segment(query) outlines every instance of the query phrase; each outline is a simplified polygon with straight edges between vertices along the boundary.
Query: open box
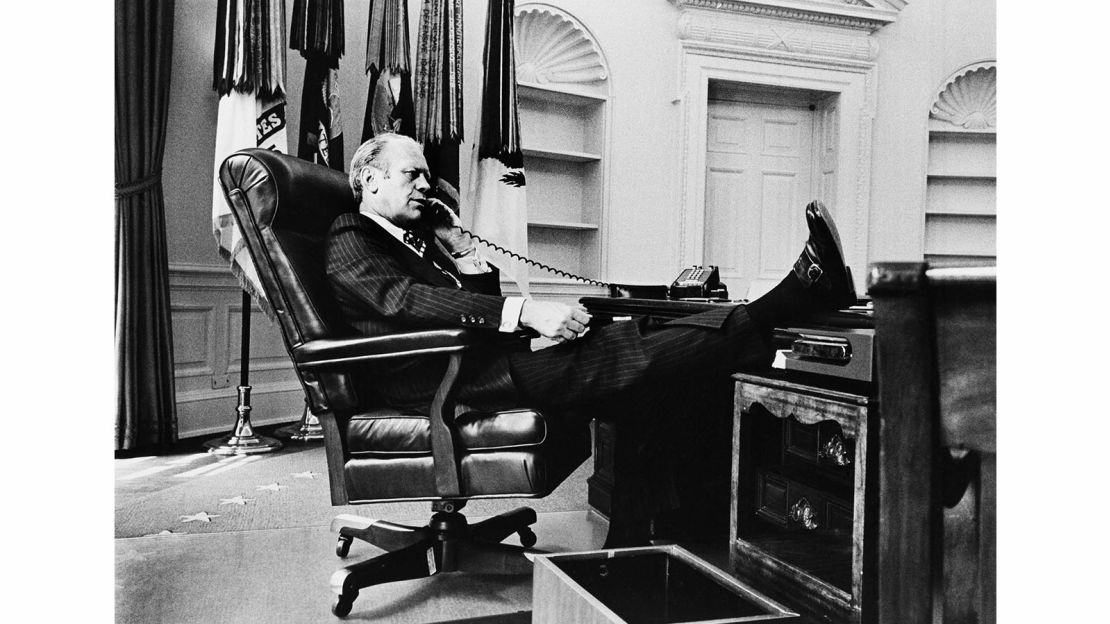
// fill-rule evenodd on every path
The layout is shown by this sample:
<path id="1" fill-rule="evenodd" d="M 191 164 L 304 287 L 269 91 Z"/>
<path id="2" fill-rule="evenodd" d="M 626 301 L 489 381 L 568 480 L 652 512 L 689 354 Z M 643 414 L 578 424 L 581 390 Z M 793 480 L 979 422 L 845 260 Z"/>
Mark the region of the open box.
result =
<path id="1" fill-rule="evenodd" d="M 599 623 L 662 624 L 693 622 L 724 624 L 741 622 L 794 620 L 797 615 L 678 546 L 662 546 L 544 555 L 535 557 L 533 584 L 533 624 Z"/>

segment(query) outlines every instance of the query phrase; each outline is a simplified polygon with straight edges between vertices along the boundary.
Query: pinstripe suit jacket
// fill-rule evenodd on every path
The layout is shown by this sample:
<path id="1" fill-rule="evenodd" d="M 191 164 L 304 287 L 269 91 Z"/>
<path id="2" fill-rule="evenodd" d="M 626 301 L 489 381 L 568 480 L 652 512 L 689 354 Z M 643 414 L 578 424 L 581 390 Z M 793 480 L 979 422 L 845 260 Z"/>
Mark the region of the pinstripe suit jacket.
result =
<path id="1" fill-rule="evenodd" d="M 490 273 L 474 275 L 458 274 L 453 261 L 432 240 L 425 249 L 425 257 L 421 258 L 369 218 L 359 213 L 343 213 L 332 223 L 326 243 L 326 271 L 329 284 L 342 316 L 351 329 L 362 335 L 373 336 L 416 330 L 456 327 L 498 329 L 505 297 L 500 296 L 499 274 L 495 266 Z M 434 393 L 445 367 L 444 358 L 432 356 L 425 358 L 413 358 L 370 367 L 368 378 L 373 379 L 373 391 L 387 404 L 400 408 L 426 405 Z M 504 351 L 468 353 L 460 379 L 462 401 L 479 394 L 492 406 L 511 404 L 516 398 Z M 462 288 L 438 269 L 432 262 L 453 275 L 462 284 Z"/>
<path id="2" fill-rule="evenodd" d="M 503 305 L 498 270 L 478 275 L 459 275 L 450 259 L 432 243 L 427 246 L 424 259 L 361 213 L 344 213 L 335 220 L 329 232 L 326 247 L 326 271 L 332 293 L 347 324 L 358 334 L 373 336 L 421 329 L 454 327 L 487 328 L 495 339 Z M 598 388 L 620 391 L 638 380 L 650 363 L 643 347 L 642 329 L 646 323 L 615 323 L 598 329 L 573 346 L 553 347 L 524 358 L 510 352 L 528 349 L 517 343 L 514 348 L 502 339 L 489 350 L 467 353 L 460 377 L 460 400 L 475 407 L 491 409 L 516 405 L 519 391 L 510 375 L 509 358 L 513 358 L 512 370 L 524 377 L 516 381 L 527 384 L 531 396 L 558 394 L 571 378 Z M 370 367 L 367 377 L 379 399 L 396 408 L 420 407 L 430 402 L 446 365 L 443 357 L 430 356 Z M 720 329 L 732 308 L 724 307 L 713 311 L 670 321 L 666 325 Z M 461 281 L 462 288 L 431 264 L 430 259 Z M 682 337 L 672 338 L 676 350 L 688 342 Z"/>

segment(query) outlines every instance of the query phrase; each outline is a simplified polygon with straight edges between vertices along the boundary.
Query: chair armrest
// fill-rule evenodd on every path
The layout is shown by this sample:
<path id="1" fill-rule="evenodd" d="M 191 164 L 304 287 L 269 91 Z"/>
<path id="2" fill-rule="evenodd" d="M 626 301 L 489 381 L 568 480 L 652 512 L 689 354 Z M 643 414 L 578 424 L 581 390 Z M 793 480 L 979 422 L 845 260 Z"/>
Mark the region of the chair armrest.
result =
<path id="1" fill-rule="evenodd" d="M 460 352 L 472 346 L 488 342 L 489 336 L 475 330 L 459 329 L 444 329 L 410 332 L 377 337 L 357 337 L 338 339 L 324 339 L 307 342 L 292 349 L 292 356 L 298 367 L 307 370 L 367 362 L 384 359 L 411 357 L 430 354 Z"/>

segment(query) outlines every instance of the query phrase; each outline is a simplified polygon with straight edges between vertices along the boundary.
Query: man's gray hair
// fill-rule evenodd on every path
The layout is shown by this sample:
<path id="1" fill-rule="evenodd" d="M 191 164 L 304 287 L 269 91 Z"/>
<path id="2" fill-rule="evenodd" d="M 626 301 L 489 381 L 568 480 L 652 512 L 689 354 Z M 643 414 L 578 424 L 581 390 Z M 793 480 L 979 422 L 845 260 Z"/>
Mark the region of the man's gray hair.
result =
<path id="1" fill-rule="evenodd" d="M 353 155 L 349 171 L 349 184 L 353 192 L 356 202 L 361 203 L 363 192 L 360 173 L 365 167 L 372 166 L 384 172 L 388 172 L 390 164 L 383 154 L 387 145 L 398 140 L 405 140 L 414 141 L 408 136 L 392 133 L 385 133 L 374 136 L 360 145 Z"/>

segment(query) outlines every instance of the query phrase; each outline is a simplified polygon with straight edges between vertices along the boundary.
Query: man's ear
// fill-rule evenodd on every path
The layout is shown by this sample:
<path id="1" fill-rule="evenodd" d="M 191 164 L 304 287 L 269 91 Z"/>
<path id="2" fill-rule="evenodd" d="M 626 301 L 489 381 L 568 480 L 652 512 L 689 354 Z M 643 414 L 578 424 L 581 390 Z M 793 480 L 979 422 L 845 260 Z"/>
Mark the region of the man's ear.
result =
<path id="1" fill-rule="evenodd" d="M 360 173 L 362 180 L 362 186 L 365 192 L 375 193 L 378 187 L 378 180 L 380 176 L 380 172 L 372 166 L 365 166 Z"/>

